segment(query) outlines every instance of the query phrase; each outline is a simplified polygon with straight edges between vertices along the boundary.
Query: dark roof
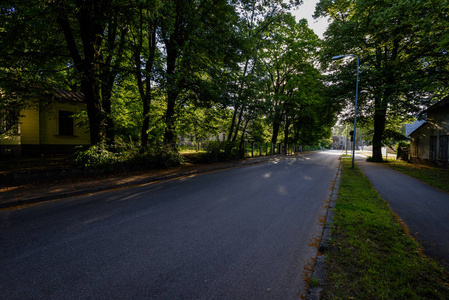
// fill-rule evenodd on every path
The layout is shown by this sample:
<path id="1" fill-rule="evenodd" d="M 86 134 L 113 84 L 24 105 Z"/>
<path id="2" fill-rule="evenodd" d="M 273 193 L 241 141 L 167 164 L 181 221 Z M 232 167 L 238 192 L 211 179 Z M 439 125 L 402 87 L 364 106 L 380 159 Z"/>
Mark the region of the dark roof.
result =
<path id="1" fill-rule="evenodd" d="M 58 88 L 54 88 L 53 91 L 53 96 L 58 99 L 65 101 L 71 101 L 85 103 L 85 98 L 83 93 L 81 92 L 72 91 L 64 90 Z"/>
<path id="2" fill-rule="evenodd" d="M 449 96 L 445 98 L 444 98 L 440 101 L 429 107 L 425 112 L 431 112 L 442 108 L 445 107 L 449 106 Z"/>
<path id="3" fill-rule="evenodd" d="M 412 131 L 409 135 L 410 137 L 415 134 L 419 132 L 421 129 L 422 128 L 423 128 L 430 123 L 426 122 L 424 122 L 424 123 L 419 126 L 419 127 Z"/>

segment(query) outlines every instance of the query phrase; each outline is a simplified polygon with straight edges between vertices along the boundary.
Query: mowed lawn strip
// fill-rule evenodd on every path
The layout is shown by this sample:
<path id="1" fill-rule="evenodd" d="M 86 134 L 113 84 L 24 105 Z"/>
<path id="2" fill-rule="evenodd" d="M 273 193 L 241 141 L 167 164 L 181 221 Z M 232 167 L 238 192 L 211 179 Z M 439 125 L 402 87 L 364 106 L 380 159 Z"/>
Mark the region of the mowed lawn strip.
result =
<path id="1" fill-rule="evenodd" d="M 409 236 L 399 220 L 390 209 L 387 202 L 382 199 L 374 189 L 369 181 L 358 168 L 351 169 L 351 161 L 343 158 L 343 167 L 338 198 L 336 205 L 332 236 L 326 251 L 327 256 L 326 265 L 326 278 L 322 295 L 323 299 L 449 299 L 449 274 L 433 260 L 421 255 L 419 244 Z"/>
<path id="2" fill-rule="evenodd" d="M 418 164 L 414 164 L 410 163 L 400 160 L 389 160 L 387 165 L 396 170 L 404 173 L 410 176 L 414 177 L 435 187 L 441 190 L 449 193 L 449 169 L 439 168 Z"/>

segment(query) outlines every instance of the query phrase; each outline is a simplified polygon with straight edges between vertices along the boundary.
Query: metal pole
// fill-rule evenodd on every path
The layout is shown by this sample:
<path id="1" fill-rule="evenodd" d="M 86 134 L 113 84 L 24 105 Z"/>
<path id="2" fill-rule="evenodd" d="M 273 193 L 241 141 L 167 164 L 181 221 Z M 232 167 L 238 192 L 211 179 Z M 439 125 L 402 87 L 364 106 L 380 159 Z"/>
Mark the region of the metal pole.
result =
<path id="1" fill-rule="evenodd" d="M 354 168 L 355 150 L 356 139 L 356 135 L 357 117 L 357 109 L 358 95 L 358 91 L 359 73 L 359 57 L 355 55 L 350 55 L 357 58 L 357 71 L 356 90 L 355 111 L 354 122 L 354 131 L 353 140 L 354 138 L 353 145 L 352 166 L 353 170 Z"/>

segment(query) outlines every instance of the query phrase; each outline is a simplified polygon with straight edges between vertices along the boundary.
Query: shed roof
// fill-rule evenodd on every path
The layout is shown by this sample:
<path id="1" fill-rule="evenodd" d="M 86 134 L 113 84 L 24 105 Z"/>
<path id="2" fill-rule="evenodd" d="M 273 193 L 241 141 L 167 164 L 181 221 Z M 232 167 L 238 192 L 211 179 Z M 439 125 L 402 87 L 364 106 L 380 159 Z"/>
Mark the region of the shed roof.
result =
<path id="1" fill-rule="evenodd" d="M 83 93 L 82 92 L 72 91 L 65 90 L 57 88 L 54 88 L 53 91 L 53 96 L 58 99 L 65 101 L 73 101 L 83 103 L 85 103 L 85 98 Z"/>

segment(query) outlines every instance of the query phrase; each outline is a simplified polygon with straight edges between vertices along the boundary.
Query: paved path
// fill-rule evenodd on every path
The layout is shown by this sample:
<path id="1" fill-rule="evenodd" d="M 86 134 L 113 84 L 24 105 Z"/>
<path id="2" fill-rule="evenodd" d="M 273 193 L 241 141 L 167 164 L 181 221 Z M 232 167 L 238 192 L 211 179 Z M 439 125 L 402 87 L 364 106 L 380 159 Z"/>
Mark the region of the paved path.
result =
<path id="1" fill-rule="evenodd" d="M 449 194 L 438 190 L 427 184 L 419 180 L 394 170 L 389 167 L 382 164 L 366 162 L 366 156 L 356 155 L 357 164 L 371 182 L 382 198 L 386 200 L 390 205 L 391 209 L 403 220 L 408 227 L 412 236 L 414 236 L 424 248 L 424 253 L 439 260 L 449 269 Z"/>
<path id="2" fill-rule="evenodd" d="M 328 151 L 279 159 L 264 163 L 149 184 L 49 202 L 28 207 L 0 210 L 0 298 L 9 299 L 217 299 L 297 299 L 306 293 L 305 277 L 317 253 L 317 243 L 321 235 L 325 213 L 338 166 L 339 153 Z"/>

